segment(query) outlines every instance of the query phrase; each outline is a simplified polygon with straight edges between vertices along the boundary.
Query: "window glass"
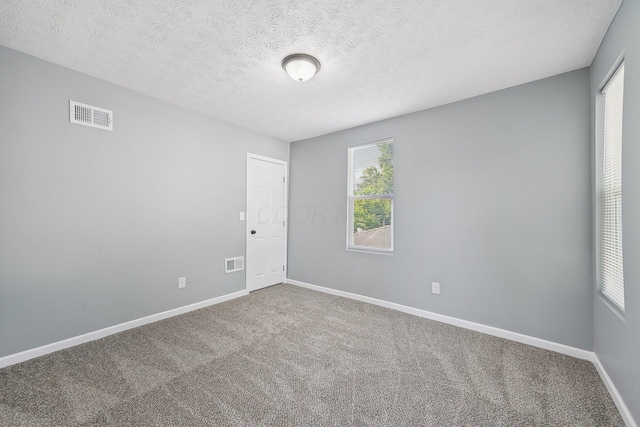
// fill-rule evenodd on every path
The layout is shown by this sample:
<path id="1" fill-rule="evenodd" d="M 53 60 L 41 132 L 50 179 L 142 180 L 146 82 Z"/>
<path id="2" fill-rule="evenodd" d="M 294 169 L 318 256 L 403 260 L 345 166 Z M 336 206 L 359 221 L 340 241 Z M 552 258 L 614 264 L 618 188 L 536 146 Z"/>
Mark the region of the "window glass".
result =
<path id="1" fill-rule="evenodd" d="M 381 252 L 391 252 L 393 248 L 393 183 L 394 179 L 393 158 L 393 142 L 390 138 L 381 141 L 349 147 L 349 215 L 348 248 Z"/>

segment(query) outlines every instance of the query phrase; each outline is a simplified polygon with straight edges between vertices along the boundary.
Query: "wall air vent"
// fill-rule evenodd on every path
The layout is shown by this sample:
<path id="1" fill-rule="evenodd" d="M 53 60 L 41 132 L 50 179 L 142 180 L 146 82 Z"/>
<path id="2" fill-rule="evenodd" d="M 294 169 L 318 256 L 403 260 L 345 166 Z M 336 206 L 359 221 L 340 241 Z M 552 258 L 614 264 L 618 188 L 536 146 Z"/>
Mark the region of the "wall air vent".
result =
<path id="1" fill-rule="evenodd" d="M 241 256 L 240 257 L 230 258 L 225 259 L 225 273 L 229 273 L 243 270 L 244 268 L 244 258 L 245 257 Z"/>
<path id="2" fill-rule="evenodd" d="M 100 108 L 70 100 L 70 122 L 73 123 L 102 129 L 112 131 L 113 129 L 113 113 L 112 111 Z"/>

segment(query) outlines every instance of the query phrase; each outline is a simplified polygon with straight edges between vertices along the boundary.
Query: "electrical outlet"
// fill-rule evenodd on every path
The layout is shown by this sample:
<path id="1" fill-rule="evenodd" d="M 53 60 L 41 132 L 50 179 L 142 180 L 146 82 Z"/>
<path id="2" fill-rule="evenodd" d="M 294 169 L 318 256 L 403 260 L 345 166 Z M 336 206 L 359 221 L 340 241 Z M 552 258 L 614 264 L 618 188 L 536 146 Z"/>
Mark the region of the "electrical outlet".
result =
<path id="1" fill-rule="evenodd" d="M 178 288 L 185 288 L 186 286 L 186 277 L 180 277 L 179 279 L 179 283 Z"/>
<path id="2" fill-rule="evenodd" d="M 440 283 L 434 282 L 432 282 L 432 293 L 435 294 L 440 294 Z"/>

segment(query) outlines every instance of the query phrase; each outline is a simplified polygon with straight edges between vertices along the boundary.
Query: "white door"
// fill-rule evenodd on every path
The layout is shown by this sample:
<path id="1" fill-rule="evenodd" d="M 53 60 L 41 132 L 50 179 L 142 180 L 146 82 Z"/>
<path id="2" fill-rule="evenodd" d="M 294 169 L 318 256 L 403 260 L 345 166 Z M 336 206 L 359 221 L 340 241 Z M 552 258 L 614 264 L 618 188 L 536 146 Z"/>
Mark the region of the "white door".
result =
<path id="1" fill-rule="evenodd" d="M 248 154 L 247 159 L 247 232 L 246 286 L 248 291 L 252 291 L 283 282 L 285 278 L 286 233 L 286 162 L 256 155 Z"/>

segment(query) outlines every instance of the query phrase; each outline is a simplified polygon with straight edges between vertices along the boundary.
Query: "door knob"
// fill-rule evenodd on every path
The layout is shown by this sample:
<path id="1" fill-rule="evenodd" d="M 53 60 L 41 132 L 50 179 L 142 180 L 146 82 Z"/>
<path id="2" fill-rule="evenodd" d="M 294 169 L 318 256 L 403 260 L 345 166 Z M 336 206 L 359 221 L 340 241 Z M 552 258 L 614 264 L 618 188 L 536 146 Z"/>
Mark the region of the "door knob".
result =
<path id="1" fill-rule="evenodd" d="M 251 234 L 253 235 L 256 234 L 256 230 L 251 230 Z"/>

